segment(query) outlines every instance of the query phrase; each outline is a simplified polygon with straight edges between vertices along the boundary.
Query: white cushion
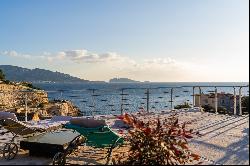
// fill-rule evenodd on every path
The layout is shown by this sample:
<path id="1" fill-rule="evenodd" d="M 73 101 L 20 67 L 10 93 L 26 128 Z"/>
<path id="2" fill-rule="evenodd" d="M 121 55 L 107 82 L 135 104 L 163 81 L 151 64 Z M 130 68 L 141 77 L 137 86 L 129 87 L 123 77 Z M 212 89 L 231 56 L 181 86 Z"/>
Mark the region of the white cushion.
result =
<path id="1" fill-rule="evenodd" d="M 105 121 L 106 120 L 98 120 L 91 118 L 90 119 L 79 117 L 75 117 L 71 119 L 70 122 L 71 124 L 76 125 L 87 128 L 94 128 L 98 127 L 105 126 L 107 125 Z"/>
<path id="2" fill-rule="evenodd" d="M 0 119 L 5 119 L 9 118 L 13 120 L 18 121 L 18 120 L 15 114 L 14 113 L 6 112 L 0 112 Z"/>
<path id="3" fill-rule="evenodd" d="M 51 119 L 51 121 L 69 121 L 73 118 L 70 116 L 53 116 Z"/>

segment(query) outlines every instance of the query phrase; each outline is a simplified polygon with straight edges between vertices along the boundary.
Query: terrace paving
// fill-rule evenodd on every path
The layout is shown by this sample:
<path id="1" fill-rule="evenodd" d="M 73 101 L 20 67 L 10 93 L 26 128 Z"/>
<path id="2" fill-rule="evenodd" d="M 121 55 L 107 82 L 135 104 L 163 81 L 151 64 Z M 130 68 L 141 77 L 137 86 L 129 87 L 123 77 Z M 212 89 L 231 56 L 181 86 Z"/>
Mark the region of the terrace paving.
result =
<path id="1" fill-rule="evenodd" d="M 213 165 L 217 164 L 222 165 L 249 165 L 249 115 L 239 116 L 233 116 L 225 115 L 196 111 L 191 111 L 177 110 L 180 122 L 191 121 L 192 123 L 187 127 L 195 129 L 193 131 L 198 131 L 201 135 L 200 137 L 196 137 L 190 140 L 190 149 L 194 152 L 201 155 L 203 158 L 203 165 Z M 87 164 L 92 165 L 99 164 L 103 164 L 106 162 L 103 158 L 105 155 L 105 151 L 100 149 L 96 151 L 96 154 L 89 154 L 94 150 L 90 147 L 79 147 L 76 152 L 67 157 L 67 162 L 71 164 Z M 33 165 L 48 164 L 52 164 L 52 160 L 46 158 L 32 157 L 28 156 L 28 151 L 24 151 L 20 150 L 18 156 L 14 159 L 10 161 L 7 161 L 2 158 L 0 160 L 0 165 L 4 164 L 13 165 L 18 164 Z M 5 136 L 0 136 L 0 143 L 8 141 L 7 135 Z M 147 116 L 142 116 L 139 118 L 155 118 L 159 115 L 145 115 Z M 114 123 L 114 119 L 110 118 L 107 118 L 107 122 L 110 126 Z M 169 113 L 166 113 L 159 116 L 162 118 L 169 116 Z M 118 149 L 120 150 L 114 151 L 115 154 L 126 149 Z M 1 140 L 1 139 L 5 138 L 5 140 Z M 0 157 L 2 157 L 1 153 Z"/>

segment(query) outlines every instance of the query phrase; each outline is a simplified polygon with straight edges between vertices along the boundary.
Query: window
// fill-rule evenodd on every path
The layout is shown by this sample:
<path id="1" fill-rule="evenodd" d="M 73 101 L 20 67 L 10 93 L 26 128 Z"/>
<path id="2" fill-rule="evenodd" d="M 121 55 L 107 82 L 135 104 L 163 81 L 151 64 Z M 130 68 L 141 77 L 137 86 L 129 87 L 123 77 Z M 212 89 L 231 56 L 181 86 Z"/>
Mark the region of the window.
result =
<path id="1" fill-rule="evenodd" d="M 221 104 L 224 105 L 225 104 L 225 100 L 223 100 L 225 99 L 221 100 Z"/>

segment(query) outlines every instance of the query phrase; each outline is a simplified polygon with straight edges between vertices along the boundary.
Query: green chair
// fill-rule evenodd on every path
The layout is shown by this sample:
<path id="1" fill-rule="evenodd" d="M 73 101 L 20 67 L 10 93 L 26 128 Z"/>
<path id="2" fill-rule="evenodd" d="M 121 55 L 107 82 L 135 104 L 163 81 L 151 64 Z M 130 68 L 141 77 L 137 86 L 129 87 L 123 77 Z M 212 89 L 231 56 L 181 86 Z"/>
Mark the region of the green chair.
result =
<path id="1" fill-rule="evenodd" d="M 114 148 L 123 144 L 124 140 L 124 139 L 111 130 L 108 126 L 103 126 L 95 128 L 87 128 L 76 125 L 74 125 L 69 123 L 63 126 L 67 129 L 72 129 L 78 132 L 86 138 L 85 144 L 94 148 L 108 148 L 108 153 L 106 157 L 104 157 L 108 159 L 107 160 L 106 164 L 108 164 L 112 155 L 112 152 Z"/>

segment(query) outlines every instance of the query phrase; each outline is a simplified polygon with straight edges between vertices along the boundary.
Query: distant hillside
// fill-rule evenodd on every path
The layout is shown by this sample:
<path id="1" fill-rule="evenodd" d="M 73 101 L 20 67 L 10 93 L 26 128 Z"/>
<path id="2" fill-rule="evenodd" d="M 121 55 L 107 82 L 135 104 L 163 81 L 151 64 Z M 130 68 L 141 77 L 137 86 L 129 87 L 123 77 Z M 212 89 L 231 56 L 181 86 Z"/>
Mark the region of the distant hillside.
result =
<path id="1" fill-rule="evenodd" d="M 89 82 L 88 80 L 84 80 L 76 77 L 71 76 L 68 74 L 66 74 L 58 72 L 54 72 L 47 70 L 37 68 L 33 69 L 29 69 L 15 66 L 7 65 L 0 65 L 0 69 L 3 71 L 6 76 L 6 79 L 12 81 L 18 81 L 37 82 Z"/>
<path id="2" fill-rule="evenodd" d="M 126 78 L 113 78 L 112 80 L 111 78 L 109 82 L 112 83 L 138 83 L 141 81 L 137 81 Z"/>

